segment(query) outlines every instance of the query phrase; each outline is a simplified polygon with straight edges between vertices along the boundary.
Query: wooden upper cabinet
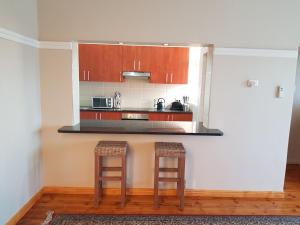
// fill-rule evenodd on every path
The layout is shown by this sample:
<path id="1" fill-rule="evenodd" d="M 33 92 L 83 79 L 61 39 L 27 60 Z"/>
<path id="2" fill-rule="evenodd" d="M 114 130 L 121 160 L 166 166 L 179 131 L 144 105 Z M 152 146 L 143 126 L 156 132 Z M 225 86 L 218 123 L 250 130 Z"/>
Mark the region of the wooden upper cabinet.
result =
<path id="1" fill-rule="evenodd" d="M 188 83 L 188 75 L 189 53 L 189 49 L 181 47 L 154 47 L 154 50 L 152 52 L 153 59 L 151 68 L 151 75 L 150 82 L 154 83 L 177 84 L 184 84 Z"/>
<path id="2" fill-rule="evenodd" d="M 79 44 L 79 75 L 80 81 L 118 82 L 123 82 L 122 72 L 125 71 L 129 72 L 133 71 L 138 72 L 151 72 L 150 82 L 154 83 L 175 84 L 186 84 L 188 81 L 189 49 L 190 48 L 176 47 L 165 47 L 143 46 L 130 46 L 110 45 L 88 44 Z"/>
<path id="3" fill-rule="evenodd" d="M 97 69 L 98 80 L 104 82 L 121 82 L 122 80 L 122 47 L 118 45 L 98 45 L 97 48 Z"/>
<path id="4" fill-rule="evenodd" d="M 97 72 L 97 45 L 91 44 L 80 44 L 79 47 L 79 77 L 80 81 L 98 81 Z"/>
<path id="5" fill-rule="evenodd" d="M 168 57 L 166 57 L 168 60 L 167 66 L 168 76 L 168 83 L 175 84 L 184 84 L 188 83 L 188 76 L 189 56 L 189 49 L 187 48 L 171 47 L 169 48 L 168 49 Z"/>
<path id="6" fill-rule="evenodd" d="M 153 57 L 152 52 L 152 47 L 144 46 L 123 46 L 123 71 L 127 71 L 132 72 L 130 71 L 141 72 L 151 72 L 152 67 L 151 66 L 151 61 Z"/>
<path id="7" fill-rule="evenodd" d="M 117 45 L 109 45 L 87 44 L 79 44 L 79 75 L 80 81 L 88 81 L 111 82 L 122 82 L 122 47 Z"/>
<path id="8" fill-rule="evenodd" d="M 127 72 L 136 71 L 136 66 L 137 68 L 136 61 L 136 51 L 135 46 L 122 46 L 123 54 L 123 63 L 122 70 Z"/>

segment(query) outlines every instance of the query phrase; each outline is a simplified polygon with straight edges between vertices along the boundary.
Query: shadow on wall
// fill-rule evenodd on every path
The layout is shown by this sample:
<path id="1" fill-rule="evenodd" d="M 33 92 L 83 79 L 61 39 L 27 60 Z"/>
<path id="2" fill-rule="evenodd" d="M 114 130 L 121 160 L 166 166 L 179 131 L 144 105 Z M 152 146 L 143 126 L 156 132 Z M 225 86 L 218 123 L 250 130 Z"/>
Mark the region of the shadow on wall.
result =
<path id="1" fill-rule="evenodd" d="M 289 142 L 288 155 L 288 161 L 287 159 L 288 164 L 300 164 L 300 138 L 299 140 L 300 134 L 300 48 L 299 46 L 298 52 L 298 56 L 297 71 L 295 83 L 296 87 L 296 92 L 295 90 L 294 97 L 293 110 L 291 123 L 290 132 Z"/>

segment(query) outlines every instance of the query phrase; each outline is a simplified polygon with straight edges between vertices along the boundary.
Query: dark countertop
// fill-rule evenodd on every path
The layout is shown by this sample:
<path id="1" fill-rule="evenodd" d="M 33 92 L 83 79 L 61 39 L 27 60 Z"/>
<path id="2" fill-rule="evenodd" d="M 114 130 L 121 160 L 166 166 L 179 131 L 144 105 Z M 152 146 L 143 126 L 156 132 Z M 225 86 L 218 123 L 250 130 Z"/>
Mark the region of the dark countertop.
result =
<path id="1" fill-rule="evenodd" d="M 149 112 L 166 113 L 192 113 L 192 111 L 182 111 L 166 109 L 159 111 L 154 108 L 128 108 L 114 109 L 116 108 L 108 109 L 94 109 L 91 107 L 80 107 L 80 111 L 91 111 L 114 112 L 142 112 L 146 113 Z"/>
<path id="2" fill-rule="evenodd" d="M 80 123 L 73 126 L 65 126 L 58 129 L 58 133 L 98 133 L 121 134 L 150 134 L 173 135 L 187 135 L 210 136 L 223 136 L 223 132 L 217 129 L 210 129 L 200 125 L 198 129 L 194 128 L 195 126 L 194 122 L 175 122 L 171 121 L 167 122 L 155 121 L 123 121 L 125 120 L 117 121 L 96 121 L 82 120 Z"/>

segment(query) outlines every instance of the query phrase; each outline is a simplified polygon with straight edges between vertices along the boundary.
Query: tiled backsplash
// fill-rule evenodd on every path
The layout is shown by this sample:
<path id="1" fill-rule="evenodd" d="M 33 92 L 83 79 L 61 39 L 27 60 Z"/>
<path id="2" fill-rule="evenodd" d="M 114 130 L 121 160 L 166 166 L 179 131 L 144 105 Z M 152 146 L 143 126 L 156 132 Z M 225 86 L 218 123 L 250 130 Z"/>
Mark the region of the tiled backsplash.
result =
<path id="1" fill-rule="evenodd" d="M 176 99 L 182 100 L 182 96 L 186 95 L 190 96 L 190 102 L 195 104 L 195 96 L 195 91 L 190 88 L 188 84 L 187 85 L 153 84 L 147 82 L 149 81 L 143 80 L 134 79 L 128 78 L 125 82 L 121 83 L 109 83 L 87 82 L 80 82 L 80 106 L 91 106 L 91 96 L 114 96 L 115 91 L 119 91 L 121 94 L 121 107 L 131 107 L 152 108 L 154 104 L 154 99 L 163 98 L 166 100 L 166 106 L 172 102 Z"/>

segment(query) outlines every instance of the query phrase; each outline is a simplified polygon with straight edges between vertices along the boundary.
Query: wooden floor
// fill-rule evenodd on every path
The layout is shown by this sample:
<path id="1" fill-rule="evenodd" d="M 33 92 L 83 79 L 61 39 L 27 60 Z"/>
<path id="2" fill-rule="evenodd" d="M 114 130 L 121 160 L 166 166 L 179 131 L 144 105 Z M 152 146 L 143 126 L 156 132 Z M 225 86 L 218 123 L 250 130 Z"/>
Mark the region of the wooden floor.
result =
<path id="1" fill-rule="evenodd" d="M 24 217 L 18 224 L 27 225 L 32 225 L 39 224 L 43 221 L 48 210 L 53 210 L 57 213 L 80 214 L 150 214 L 205 215 L 300 215 L 300 165 L 289 165 L 287 171 L 285 190 L 285 197 L 276 199 L 251 198 L 213 197 L 200 198 L 198 197 L 186 197 L 185 202 L 185 207 L 183 211 L 178 211 L 178 200 L 174 197 L 165 197 L 161 199 L 161 208 L 155 211 L 152 207 L 152 196 L 129 196 L 125 209 L 120 209 L 119 204 L 119 198 L 112 196 L 104 197 L 103 202 L 98 209 L 93 206 L 93 195 L 77 195 L 55 194 L 44 194 L 42 197 Z"/>

